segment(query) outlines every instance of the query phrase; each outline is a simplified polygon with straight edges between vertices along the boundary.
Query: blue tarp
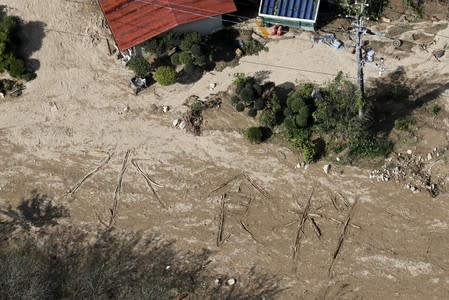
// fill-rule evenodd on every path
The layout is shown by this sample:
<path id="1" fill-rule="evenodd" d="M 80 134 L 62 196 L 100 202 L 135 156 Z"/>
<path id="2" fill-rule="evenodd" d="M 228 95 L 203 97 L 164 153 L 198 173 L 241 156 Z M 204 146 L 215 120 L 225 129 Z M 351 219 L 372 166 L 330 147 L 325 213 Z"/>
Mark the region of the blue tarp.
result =
<path id="1" fill-rule="evenodd" d="M 284 17 L 309 20 L 314 20 L 314 4 L 315 0 L 262 0 L 261 10 L 260 13 L 263 14 Z"/>

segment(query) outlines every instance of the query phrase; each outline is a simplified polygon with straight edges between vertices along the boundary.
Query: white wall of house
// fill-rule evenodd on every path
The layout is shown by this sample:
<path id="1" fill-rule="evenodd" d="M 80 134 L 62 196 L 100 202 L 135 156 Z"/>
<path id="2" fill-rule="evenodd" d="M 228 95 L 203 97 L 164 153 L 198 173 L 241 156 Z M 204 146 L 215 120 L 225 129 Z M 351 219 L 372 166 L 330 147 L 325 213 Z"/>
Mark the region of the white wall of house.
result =
<path id="1" fill-rule="evenodd" d="M 214 32 L 219 30 L 223 28 L 222 21 L 222 15 L 208 18 L 198 21 L 186 24 L 181 25 L 173 29 L 172 31 L 177 32 L 189 32 L 194 31 L 198 32 L 203 35 L 206 35 Z"/>

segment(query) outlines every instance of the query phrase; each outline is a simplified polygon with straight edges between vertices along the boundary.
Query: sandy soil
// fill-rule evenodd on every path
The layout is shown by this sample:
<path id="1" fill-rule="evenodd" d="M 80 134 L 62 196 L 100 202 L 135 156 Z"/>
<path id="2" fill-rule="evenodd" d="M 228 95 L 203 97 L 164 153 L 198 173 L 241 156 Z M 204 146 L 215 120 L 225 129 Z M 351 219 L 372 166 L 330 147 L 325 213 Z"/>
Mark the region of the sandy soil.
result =
<path id="1" fill-rule="evenodd" d="M 425 193 L 413 193 L 395 182 L 382 183 L 369 181 L 367 169 L 345 166 L 333 166 L 329 175 L 323 173 L 321 162 L 302 170 L 294 168 L 300 158 L 288 149 L 273 144 L 249 145 L 230 122 L 220 125 L 212 119 L 201 137 L 196 137 L 173 128 L 170 123 L 185 109 L 182 104 L 189 95 L 207 96 L 209 83 L 218 83 L 216 91 L 226 90 L 237 72 L 253 74 L 257 71 L 271 71 L 269 78 L 277 83 L 306 81 L 322 82 L 330 79 L 340 70 L 355 77 L 354 58 L 349 50 L 337 51 L 311 43 L 309 33 L 298 34 L 294 39 L 269 42 L 269 52 L 243 58 L 239 66 L 219 72 L 205 74 L 201 80 L 191 85 L 157 86 L 137 97 L 133 95 L 127 85 L 131 73 L 113 57 L 108 56 L 101 20 L 97 7 L 86 1 L 44 0 L 4 0 L 9 12 L 31 22 L 43 22 L 44 37 L 40 42 L 32 38 L 39 28 L 30 30 L 32 58 L 39 61 L 38 78 L 28 84 L 22 97 L 0 101 L 0 208 L 14 207 L 33 191 L 51 196 L 55 203 L 68 207 L 71 216 L 63 222 L 75 224 L 100 224 L 99 219 L 107 220 L 125 153 L 129 149 L 131 159 L 141 160 L 139 165 L 162 186 L 155 189 L 167 208 L 164 209 L 148 188 L 142 177 L 130 163 L 123 178 L 123 190 L 119 199 L 115 227 L 156 233 L 167 239 L 176 240 L 177 247 L 194 251 L 204 248 L 212 250 L 210 269 L 240 278 L 238 285 L 248 284 L 244 276 L 252 268 L 279 277 L 280 299 L 317 298 L 336 299 L 368 298 L 431 299 L 446 298 L 449 293 L 449 258 L 446 251 L 449 247 L 449 197 L 446 191 L 432 199 Z M 403 67 L 409 83 L 416 83 L 415 97 L 424 96 L 446 108 L 438 119 L 426 118 L 424 107 L 419 111 L 426 127 L 419 130 L 419 142 L 406 146 L 423 156 L 434 147 L 448 147 L 448 127 L 447 54 L 440 63 L 416 44 L 409 50 L 394 50 L 390 47 L 383 48 L 388 73 Z M 293 246 L 302 211 L 313 188 L 310 212 L 323 233 L 317 239 L 310 221 L 306 222 L 302 241 L 296 259 L 292 260 Z M 343 226 L 334 220 L 345 221 L 350 210 L 338 196 L 338 210 L 332 205 L 329 195 L 340 193 L 351 204 L 358 200 L 345 240 L 331 272 L 329 268 Z M 225 233 L 231 236 L 221 247 L 216 247 L 216 233 L 219 220 L 220 196 L 227 191 Z M 240 172 L 245 172 L 271 195 L 266 198 L 242 178 L 215 193 L 211 191 Z M 109 153 L 113 154 L 111 160 L 72 195 L 64 197 L 65 192 L 86 174 L 97 167 Z M 438 30 L 437 42 L 430 50 L 445 47 L 449 42 L 449 29 Z M 236 117 L 233 111 L 219 110 L 205 114 L 207 119 Z M 422 32 L 437 25 L 428 22 L 414 25 L 413 32 Z M 151 110 L 152 105 L 171 105 L 172 110 L 165 114 Z M 372 85 L 379 77 L 376 70 L 367 68 L 367 79 Z M 439 157 L 439 164 L 447 171 L 447 156 Z M 242 217 L 257 242 L 240 225 Z M 49 102 L 56 103 L 58 110 L 52 110 Z M 249 198 L 252 203 L 245 214 Z M 402 37 L 411 36 L 407 31 Z"/>

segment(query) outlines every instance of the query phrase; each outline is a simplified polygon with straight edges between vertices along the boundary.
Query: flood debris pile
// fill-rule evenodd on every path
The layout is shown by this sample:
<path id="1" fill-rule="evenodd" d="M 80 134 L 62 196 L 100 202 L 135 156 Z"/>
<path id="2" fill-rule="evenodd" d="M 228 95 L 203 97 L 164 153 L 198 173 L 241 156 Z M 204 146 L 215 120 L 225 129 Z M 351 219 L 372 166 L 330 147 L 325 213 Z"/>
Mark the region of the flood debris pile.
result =
<path id="1" fill-rule="evenodd" d="M 399 183 L 403 182 L 405 188 L 410 190 L 415 193 L 420 192 L 428 192 L 432 197 L 436 197 L 439 194 L 443 184 L 439 179 L 432 176 L 431 169 L 431 161 L 435 161 L 447 151 L 447 148 L 435 148 L 425 156 L 413 154 L 411 150 L 409 150 L 405 153 L 393 153 L 388 159 L 387 157 L 385 164 L 380 169 L 374 169 L 369 172 L 369 179 L 381 182 L 386 182 L 393 180 Z"/>
<path id="2" fill-rule="evenodd" d="M 206 96 L 204 100 L 200 100 L 199 96 L 193 95 L 188 97 L 184 103 L 184 105 L 188 107 L 188 111 L 183 114 L 181 118 L 178 118 L 173 121 L 173 126 L 186 131 L 192 133 L 197 136 L 201 134 L 201 128 L 203 121 L 202 111 L 206 109 L 219 108 L 222 102 L 222 94 L 220 93 L 218 94 L 211 94 L 208 96 Z"/>

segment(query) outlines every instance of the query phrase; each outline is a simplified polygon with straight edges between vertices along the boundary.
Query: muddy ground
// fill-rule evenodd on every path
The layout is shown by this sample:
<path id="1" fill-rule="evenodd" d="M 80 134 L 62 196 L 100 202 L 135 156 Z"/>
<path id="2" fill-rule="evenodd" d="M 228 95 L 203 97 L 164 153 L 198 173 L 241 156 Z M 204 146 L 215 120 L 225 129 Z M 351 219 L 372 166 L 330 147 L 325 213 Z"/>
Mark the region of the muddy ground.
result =
<path id="1" fill-rule="evenodd" d="M 5 0 L 9 12 L 33 23 L 28 32 L 30 56 L 35 60 L 38 78 L 28 84 L 22 97 L 0 100 L 0 209 L 14 208 L 34 194 L 47 195 L 56 205 L 68 208 L 69 216 L 58 222 L 80 226 L 102 226 L 110 222 L 110 209 L 116 212 L 112 225 L 121 230 L 140 231 L 174 241 L 177 248 L 194 252 L 203 249 L 211 250 L 209 271 L 237 277 L 236 289 L 253 284 L 247 277 L 253 267 L 258 273 L 271 275 L 278 288 L 276 299 L 348 299 L 359 298 L 440 299 L 449 297 L 449 232 L 448 153 L 426 162 L 426 167 L 437 166 L 442 187 L 440 194 L 434 198 L 425 192 L 414 193 L 404 187 L 404 182 L 379 182 L 368 178 L 370 166 L 346 166 L 333 163 L 329 175 L 323 172 L 324 161 L 311 165 L 307 170 L 295 168 L 301 156 L 274 142 L 251 146 L 242 136 L 240 128 L 248 127 L 248 121 L 225 104 L 221 109 L 206 111 L 202 136 L 194 136 L 172 127 L 172 121 L 187 109 L 182 104 L 189 95 L 208 96 L 210 82 L 218 83 L 216 91 L 226 90 L 236 72 L 252 73 L 263 70 L 271 72 L 268 79 L 276 82 L 327 81 L 340 70 L 355 76 L 353 57 L 349 49 L 339 52 L 310 42 L 308 33 L 297 34 L 296 38 L 269 42 L 269 51 L 253 57 L 245 57 L 237 68 L 205 74 L 199 82 L 188 85 L 177 84 L 166 88 L 156 86 L 136 97 L 126 85 L 131 74 L 118 60 L 108 55 L 104 38 L 107 34 L 96 6 L 90 1 L 34 0 L 23 1 Z M 376 70 L 367 70 L 367 80 L 371 87 L 392 81 L 390 75 L 399 70 L 404 81 L 413 88 L 410 102 L 403 104 L 404 112 L 417 118 L 416 130 L 406 133 L 391 131 L 391 137 L 399 141 L 396 151 L 404 153 L 408 150 L 424 157 L 435 147 L 448 147 L 449 111 L 447 54 L 438 62 L 431 54 L 432 50 L 446 47 L 449 42 L 449 30 L 444 22 L 406 23 L 400 21 L 378 26 L 391 32 L 406 25 L 407 30 L 396 34 L 415 44 L 395 51 L 390 45 L 378 48 L 388 64 L 386 76 L 379 78 Z M 223 241 L 216 246 L 222 196 L 225 201 Z M 309 196 L 313 194 L 294 258 L 294 245 Z M 114 197 L 127 150 L 129 156 L 115 210 Z M 433 36 L 436 41 L 426 52 L 413 37 Z M 153 185 L 154 194 L 132 160 L 160 186 Z M 69 193 L 83 177 L 101 165 L 100 169 L 82 183 L 76 191 Z M 172 109 L 164 115 L 152 105 L 170 105 Z M 436 103 L 443 108 L 436 117 L 429 111 Z M 217 190 L 230 179 L 244 172 L 233 181 Z"/>

